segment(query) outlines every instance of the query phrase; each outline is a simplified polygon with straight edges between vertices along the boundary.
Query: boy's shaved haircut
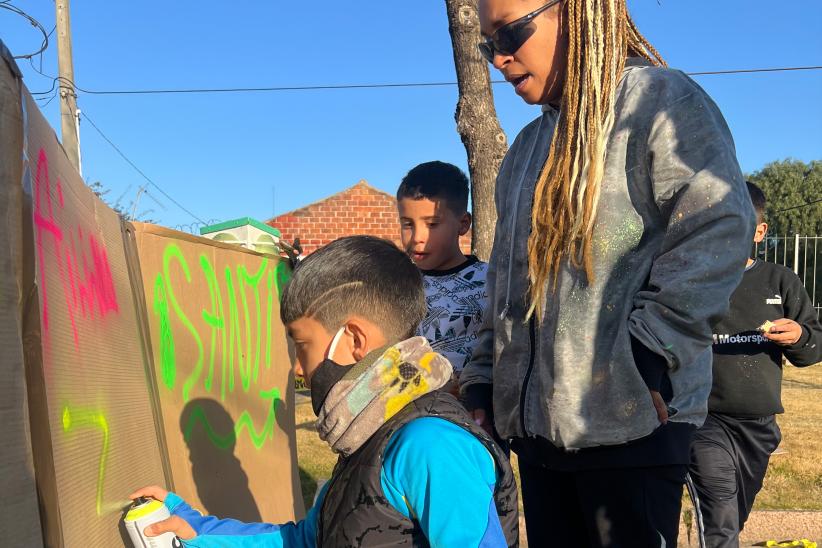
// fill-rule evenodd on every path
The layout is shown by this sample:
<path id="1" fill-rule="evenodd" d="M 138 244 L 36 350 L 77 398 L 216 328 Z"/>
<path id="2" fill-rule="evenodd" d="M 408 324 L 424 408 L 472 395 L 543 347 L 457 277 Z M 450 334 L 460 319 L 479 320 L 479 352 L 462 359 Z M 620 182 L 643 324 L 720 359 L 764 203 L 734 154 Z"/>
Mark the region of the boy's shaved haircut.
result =
<path id="1" fill-rule="evenodd" d="M 381 327 L 388 342 L 392 344 L 411 336 L 426 314 L 426 309 L 421 274 L 405 253 L 389 241 L 369 236 L 353 236 L 339 239 L 323 247 L 309 256 L 298 265 L 292 278 L 283 291 L 280 308 L 282 321 L 286 325 L 304 317 L 313 318 L 329 332 L 336 330 L 352 315 L 363 317 Z"/>
<path id="2" fill-rule="evenodd" d="M 469 181 L 464 172 L 452 164 L 439 161 L 432 161 L 417 165 L 406 174 L 398 188 L 396 197 L 398 201 L 407 198 L 414 200 L 426 198 L 431 200 L 442 199 L 453 214 L 459 216 L 467 212 Z"/>
<path id="3" fill-rule="evenodd" d="M 760 187 L 749 181 L 745 181 L 751 200 L 753 206 L 757 216 L 757 222 L 760 223 L 764 222 L 766 205 L 766 196 Z"/>

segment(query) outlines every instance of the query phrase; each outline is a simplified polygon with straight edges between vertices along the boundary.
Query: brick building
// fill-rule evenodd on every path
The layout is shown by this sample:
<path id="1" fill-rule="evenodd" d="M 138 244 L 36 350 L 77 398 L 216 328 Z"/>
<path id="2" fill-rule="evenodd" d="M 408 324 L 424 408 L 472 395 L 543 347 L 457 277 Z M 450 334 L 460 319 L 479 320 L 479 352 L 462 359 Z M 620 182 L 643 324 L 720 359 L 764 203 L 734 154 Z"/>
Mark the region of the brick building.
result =
<path id="1" fill-rule="evenodd" d="M 291 242 L 298 237 L 306 254 L 340 237 L 360 234 L 377 236 L 391 240 L 400 245 L 400 234 L 395 197 L 371 186 L 364 179 L 349 188 L 316 202 L 270 219 L 266 222 L 280 231 L 285 242 Z M 464 252 L 470 251 L 470 232 L 460 240 Z"/>

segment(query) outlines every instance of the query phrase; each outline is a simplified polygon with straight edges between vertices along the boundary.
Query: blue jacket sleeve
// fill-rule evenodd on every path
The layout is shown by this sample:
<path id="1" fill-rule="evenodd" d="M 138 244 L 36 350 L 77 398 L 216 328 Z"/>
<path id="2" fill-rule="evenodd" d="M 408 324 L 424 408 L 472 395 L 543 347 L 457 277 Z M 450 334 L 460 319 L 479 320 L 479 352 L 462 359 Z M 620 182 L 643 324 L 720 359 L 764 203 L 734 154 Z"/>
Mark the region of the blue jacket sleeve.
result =
<path id="1" fill-rule="evenodd" d="M 181 517 L 194 529 L 197 535 L 194 539 L 183 541 L 184 546 L 190 548 L 248 548 L 252 547 L 291 548 L 314 548 L 316 544 L 317 518 L 326 490 L 324 486 L 318 497 L 317 502 L 309 511 L 305 519 L 295 523 L 291 522 L 279 525 L 263 523 L 245 523 L 232 519 L 220 519 L 213 516 L 205 516 L 193 509 L 176 494 L 170 492 L 164 501 L 171 514 Z"/>
<path id="2" fill-rule="evenodd" d="M 496 509 L 493 495 L 496 484 L 496 464 L 488 451 L 473 435 L 456 425 L 440 418 L 426 417 L 414 420 L 396 432 L 387 445 L 381 476 L 383 490 L 390 503 L 403 515 L 418 522 L 432 547 L 488 547 L 507 546 Z"/>

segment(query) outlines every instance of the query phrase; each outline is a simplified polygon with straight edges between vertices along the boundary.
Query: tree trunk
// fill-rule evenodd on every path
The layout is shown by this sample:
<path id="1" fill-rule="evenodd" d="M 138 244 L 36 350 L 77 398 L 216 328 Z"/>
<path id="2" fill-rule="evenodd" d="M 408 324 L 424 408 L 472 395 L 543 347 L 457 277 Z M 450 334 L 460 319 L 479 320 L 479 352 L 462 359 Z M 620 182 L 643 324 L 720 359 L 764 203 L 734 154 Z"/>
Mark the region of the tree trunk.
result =
<path id="1" fill-rule="evenodd" d="M 453 49 L 455 66 L 459 85 L 459 97 L 455 114 L 457 128 L 467 152 L 471 189 L 473 216 L 472 252 L 482 260 L 488 261 L 493 243 L 496 214 L 494 199 L 495 184 L 500 164 L 507 150 L 507 141 L 497 119 L 492 94 L 488 64 L 481 55 L 477 47 L 481 40 L 480 27 L 476 0 L 445 0 Z"/>

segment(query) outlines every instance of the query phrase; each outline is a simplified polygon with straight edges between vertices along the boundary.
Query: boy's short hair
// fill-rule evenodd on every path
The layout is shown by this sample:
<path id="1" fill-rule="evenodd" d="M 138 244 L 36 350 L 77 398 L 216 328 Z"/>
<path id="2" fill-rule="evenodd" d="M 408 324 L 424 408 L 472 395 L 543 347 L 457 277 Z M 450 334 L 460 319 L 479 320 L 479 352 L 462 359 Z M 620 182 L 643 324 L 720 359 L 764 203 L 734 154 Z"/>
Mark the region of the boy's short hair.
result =
<path id="1" fill-rule="evenodd" d="M 755 211 L 757 216 L 757 223 L 761 223 L 765 221 L 766 197 L 760 187 L 749 181 L 746 181 L 746 185 Z"/>
<path id="2" fill-rule="evenodd" d="M 304 317 L 310 317 L 317 321 L 329 332 L 338 330 L 351 315 L 358 315 L 372 322 L 381 328 L 388 342 L 392 344 L 412 336 L 427 312 L 421 273 L 407 255 L 390 241 L 370 236 L 352 236 L 335 240 L 305 258 L 296 268 L 290 281 L 283 290 L 280 307 L 282 322 L 287 324 Z"/>
<path id="3" fill-rule="evenodd" d="M 457 215 L 461 215 L 467 212 L 469 185 L 468 179 L 464 172 L 455 165 L 439 161 L 433 161 L 420 164 L 410 170 L 403 179 L 397 191 L 396 197 L 398 201 L 404 198 L 416 200 L 424 198 L 431 199 L 442 199 L 451 211 Z"/>

